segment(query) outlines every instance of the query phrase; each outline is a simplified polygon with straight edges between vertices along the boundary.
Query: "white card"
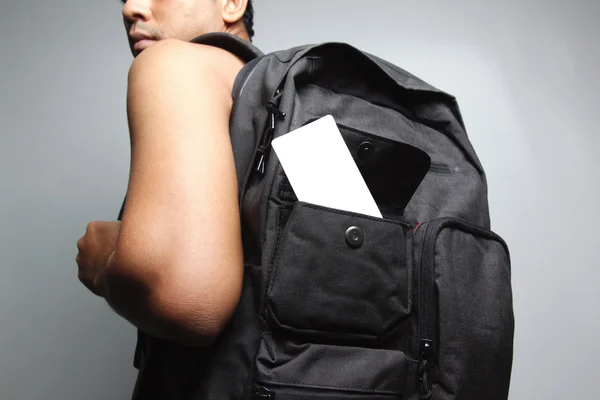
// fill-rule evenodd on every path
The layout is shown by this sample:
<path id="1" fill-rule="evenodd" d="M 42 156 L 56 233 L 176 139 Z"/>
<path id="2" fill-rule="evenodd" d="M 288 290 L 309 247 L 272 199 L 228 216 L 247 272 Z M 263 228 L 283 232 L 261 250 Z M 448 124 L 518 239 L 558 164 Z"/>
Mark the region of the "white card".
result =
<path id="1" fill-rule="evenodd" d="M 381 213 L 376 204 L 332 116 L 328 115 L 289 133 L 272 140 L 272 145 L 297 197 L 301 201 L 336 209 L 382 218 Z"/>

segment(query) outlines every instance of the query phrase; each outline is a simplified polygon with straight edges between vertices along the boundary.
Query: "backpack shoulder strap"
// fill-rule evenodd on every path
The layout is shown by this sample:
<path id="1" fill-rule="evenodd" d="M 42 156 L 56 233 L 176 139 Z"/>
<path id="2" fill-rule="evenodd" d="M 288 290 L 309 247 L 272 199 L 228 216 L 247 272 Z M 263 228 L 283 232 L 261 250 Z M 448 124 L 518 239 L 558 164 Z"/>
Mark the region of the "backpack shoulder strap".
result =
<path id="1" fill-rule="evenodd" d="M 191 42 L 201 44 L 214 46 L 230 52 L 240 58 L 246 64 L 235 79 L 234 86 L 232 92 L 232 97 L 236 99 L 244 82 L 247 77 L 264 55 L 258 48 L 251 43 L 232 34 L 219 32 L 205 34 L 192 39 Z"/>
<path id="2" fill-rule="evenodd" d="M 192 43 L 196 43 L 218 47 L 230 52 L 240 58 L 246 63 L 263 56 L 263 53 L 255 46 L 251 43 L 232 34 L 220 32 L 215 32 L 209 33 L 197 37 L 191 40 Z"/>

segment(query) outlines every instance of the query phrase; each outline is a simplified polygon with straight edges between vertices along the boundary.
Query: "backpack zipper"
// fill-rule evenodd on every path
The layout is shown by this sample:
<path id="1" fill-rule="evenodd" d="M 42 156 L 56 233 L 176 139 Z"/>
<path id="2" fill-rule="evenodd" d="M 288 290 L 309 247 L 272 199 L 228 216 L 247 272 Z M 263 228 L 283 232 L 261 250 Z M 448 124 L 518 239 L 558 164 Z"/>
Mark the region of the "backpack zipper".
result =
<path id="1" fill-rule="evenodd" d="M 433 333 L 434 331 L 434 292 L 435 288 L 434 271 L 434 254 L 437 235 L 447 221 L 444 219 L 438 219 L 427 223 L 418 225 L 415 229 L 417 229 L 424 226 L 425 230 L 423 234 L 423 239 L 421 243 L 419 269 L 420 278 L 419 281 L 419 303 L 422 307 L 419 313 L 419 359 L 420 363 L 419 374 L 421 397 L 422 400 L 428 400 L 433 399 L 433 395 L 429 369 L 435 367 L 436 359 L 436 351 Z"/>
<path id="2" fill-rule="evenodd" d="M 279 391 L 277 393 L 264 387 L 260 387 L 250 395 L 250 400 L 384 400 L 390 400 L 393 398 L 398 398 L 394 395 L 380 395 L 376 394 L 362 395 L 348 395 L 344 396 L 320 394 L 308 394 L 284 392 Z"/>

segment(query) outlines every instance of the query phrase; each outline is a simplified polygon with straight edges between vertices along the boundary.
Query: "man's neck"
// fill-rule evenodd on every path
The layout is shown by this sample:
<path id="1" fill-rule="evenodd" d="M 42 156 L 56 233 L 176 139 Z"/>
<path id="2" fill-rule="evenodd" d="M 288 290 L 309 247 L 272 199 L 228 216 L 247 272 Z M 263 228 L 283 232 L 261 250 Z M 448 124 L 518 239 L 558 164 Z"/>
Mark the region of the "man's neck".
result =
<path id="1" fill-rule="evenodd" d="M 231 26 L 230 26 L 225 29 L 225 33 L 228 33 L 237 36 L 242 39 L 246 41 L 251 42 L 251 40 L 243 24 L 244 23 L 237 23 Z"/>

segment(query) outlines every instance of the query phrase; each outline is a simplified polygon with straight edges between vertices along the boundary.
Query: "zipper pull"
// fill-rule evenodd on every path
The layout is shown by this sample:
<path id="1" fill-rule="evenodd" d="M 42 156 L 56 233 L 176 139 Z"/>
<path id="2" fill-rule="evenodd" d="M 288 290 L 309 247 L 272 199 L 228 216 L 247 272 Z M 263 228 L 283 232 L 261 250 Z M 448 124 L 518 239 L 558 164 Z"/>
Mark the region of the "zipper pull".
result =
<path id="1" fill-rule="evenodd" d="M 278 105 L 279 97 L 269 100 L 269 101 L 267 105 L 267 110 L 269 111 L 270 123 L 270 129 L 275 129 L 275 123 L 277 118 L 281 119 L 285 117 L 286 113 L 279 110 Z"/>
<path id="2" fill-rule="evenodd" d="M 267 161 L 271 146 L 271 141 L 275 132 L 277 120 L 286 117 L 286 113 L 278 109 L 281 96 L 281 90 L 278 89 L 273 97 L 268 102 L 266 107 L 268 111 L 268 117 L 267 126 L 262 136 L 260 144 L 257 150 L 258 160 L 255 171 L 262 175 L 264 174 Z"/>
<path id="3" fill-rule="evenodd" d="M 427 360 L 423 360 L 420 366 L 419 370 L 420 392 L 421 390 L 420 400 L 433 400 L 433 392 L 431 388 L 431 382 L 430 382 L 427 370 L 428 370 Z"/>
<path id="4" fill-rule="evenodd" d="M 420 355 L 421 353 L 421 360 L 427 361 L 428 367 L 428 372 L 431 382 L 437 382 L 438 378 L 438 371 L 437 366 L 435 363 L 436 356 L 436 352 L 432 340 L 422 339 L 421 342 Z"/>
<path id="5" fill-rule="evenodd" d="M 261 387 L 261 388 L 253 392 L 250 397 L 250 400 L 275 400 L 275 395 L 267 389 L 263 387 Z"/>
<path id="6" fill-rule="evenodd" d="M 421 400 L 433 400 L 432 381 L 430 371 L 435 375 L 435 366 L 433 362 L 435 356 L 435 352 L 432 340 L 422 339 L 420 344 L 421 364 L 419 370 L 419 377 L 421 393 Z"/>
<path id="7" fill-rule="evenodd" d="M 434 354 L 433 341 L 428 339 L 422 339 L 420 349 L 421 359 L 426 360 L 430 360 L 433 358 Z"/>
<path id="8" fill-rule="evenodd" d="M 261 175 L 264 174 L 266 161 L 266 152 L 269 150 L 260 146 L 257 151 L 259 158 L 256 169 L 256 172 L 260 173 Z"/>

